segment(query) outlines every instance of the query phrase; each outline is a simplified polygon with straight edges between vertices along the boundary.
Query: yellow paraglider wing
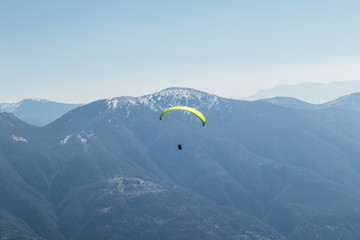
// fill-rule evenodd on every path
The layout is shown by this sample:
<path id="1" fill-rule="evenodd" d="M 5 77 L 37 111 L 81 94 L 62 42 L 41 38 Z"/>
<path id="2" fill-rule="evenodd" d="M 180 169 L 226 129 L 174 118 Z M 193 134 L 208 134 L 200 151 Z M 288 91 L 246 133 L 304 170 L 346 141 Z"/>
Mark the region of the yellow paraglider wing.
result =
<path id="1" fill-rule="evenodd" d="M 206 121 L 206 119 L 202 113 L 197 110 L 196 109 L 184 106 L 178 106 L 174 107 L 167 109 L 161 113 L 160 117 L 160 121 L 161 120 L 164 114 L 170 111 L 175 110 L 184 110 L 192 113 L 198 117 L 201 121 L 203 126 L 205 125 Z"/>

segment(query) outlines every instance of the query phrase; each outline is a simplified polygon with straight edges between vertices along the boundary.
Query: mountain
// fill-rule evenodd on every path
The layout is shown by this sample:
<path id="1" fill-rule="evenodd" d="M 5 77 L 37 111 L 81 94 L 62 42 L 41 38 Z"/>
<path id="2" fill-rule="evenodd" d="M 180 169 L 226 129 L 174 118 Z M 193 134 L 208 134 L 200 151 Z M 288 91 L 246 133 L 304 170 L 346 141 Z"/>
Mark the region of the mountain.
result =
<path id="1" fill-rule="evenodd" d="M 276 97 L 272 98 L 269 98 L 256 100 L 258 101 L 267 102 L 276 105 L 282 106 L 282 107 L 298 109 L 303 110 L 317 110 L 322 108 L 321 105 L 322 104 L 313 104 L 302 101 L 295 98 L 287 97 Z"/>
<path id="2" fill-rule="evenodd" d="M 44 142 L 40 144 L 40 136 L 37 128 L 26 123 L 18 119 L 13 115 L 9 113 L 0 113 L 0 183 L 0 235 L 2 239 L 61 239 L 55 221 L 56 217 L 51 205 L 47 199 L 50 181 L 48 177 L 55 173 L 54 160 L 48 157 L 48 153 L 51 152 Z M 39 237 L 41 235 L 47 236 L 45 238 Z"/>
<path id="3" fill-rule="evenodd" d="M 321 104 L 312 104 L 304 102 L 295 98 L 283 97 L 279 97 L 264 99 L 256 100 L 259 101 L 266 102 L 281 106 L 283 107 L 290 108 L 306 110 L 316 110 L 330 108 L 346 109 L 349 110 L 360 111 L 360 93 L 353 93 L 348 95 L 340 97 L 334 100 Z"/>
<path id="4" fill-rule="evenodd" d="M 83 104 L 69 104 L 54 102 L 46 100 L 38 99 L 25 99 L 17 103 L 0 103 L 0 112 L 6 112 L 13 113 L 15 116 L 24 121 L 35 126 L 41 127 L 55 120 L 67 112 Z"/>
<path id="5" fill-rule="evenodd" d="M 351 110 L 360 111 L 360 93 L 358 92 L 359 93 L 355 93 L 344 96 L 328 102 L 323 104 L 323 108 L 338 108 Z"/>
<path id="6" fill-rule="evenodd" d="M 223 98 L 193 89 L 172 88 L 140 97 L 123 97 L 101 100 L 76 108 L 44 127 L 37 128 L 27 124 L 8 113 L 2 113 L 0 120 L 0 224 L 0 236 L 8 238 L 35 239 L 327 239 L 359 239 L 360 235 L 360 142 L 360 112 L 344 109 L 332 108 L 309 110 L 286 108 L 262 101 L 249 102 Z M 178 105 L 184 105 L 198 109 L 206 116 L 207 122 L 204 127 L 196 117 L 184 111 L 173 111 L 166 114 L 160 122 L 159 115 L 164 109 Z M 183 150 L 178 151 L 177 143 L 183 144 Z"/>
<path id="7" fill-rule="evenodd" d="M 332 100 L 340 97 L 346 95 L 356 92 L 360 92 L 360 80 L 353 80 L 355 81 L 350 81 L 334 82 L 325 84 L 321 83 L 310 83 L 310 82 L 298 84 L 293 84 L 279 85 L 272 88 L 268 90 L 261 90 L 251 96 L 243 99 L 245 100 L 254 100 L 271 98 L 278 97 L 290 97 L 294 98 L 310 103 L 317 104 L 321 104 Z"/>

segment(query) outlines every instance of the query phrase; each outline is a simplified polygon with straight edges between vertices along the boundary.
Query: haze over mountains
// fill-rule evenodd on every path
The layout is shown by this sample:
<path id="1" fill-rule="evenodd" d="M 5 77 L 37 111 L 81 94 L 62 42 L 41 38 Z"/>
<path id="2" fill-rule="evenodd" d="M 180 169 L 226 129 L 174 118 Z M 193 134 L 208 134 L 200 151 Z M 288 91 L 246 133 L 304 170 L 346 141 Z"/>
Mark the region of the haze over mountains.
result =
<path id="1" fill-rule="evenodd" d="M 325 83 L 316 83 L 308 82 L 299 84 L 295 84 L 279 85 L 267 90 L 261 90 L 251 96 L 244 98 L 244 100 L 255 100 L 271 98 L 278 97 L 289 97 L 299 99 L 299 100 L 314 104 L 321 104 L 352 93 L 356 92 L 360 92 L 360 80 L 354 80 L 352 81 L 348 81 Z"/>
<path id="2" fill-rule="evenodd" d="M 279 97 L 257 100 L 260 101 L 267 102 L 284 107 L 299 109 L 308 110 L 317 110 L 329 108 L 335 108 L 352 110 L 356 111 L 360 111 L 360 93 L 353 93 L 348 95 L 340 97 L 334 100 L 320 104 L 313 104 L 305 102 L 302 101 L 295 98 L 285 97 Z"/>
<path id="3" fill-rule="evenodd" d="M 0 113 L 0 236 L 5 239 L 225 239 L 360 239 L 360 112 L 344 107 L 358 98 L 356 93 L 324 107 L 311 109 L 290 108 L 263 101 L 250 102 L 223 98 L 193 89 L 171 88 L 141 97 L 122 97 L 97 101 L 74 109 L 46 126 L 40 128 L 29 125 L 9 113 Z M 160 122 L 159 115 L 164 109 L 177 105 L 184 105 L 198 109 L 207 117 L 207 124 L 203 127 L 197 118 L 183 111 L 169 112 Z M 183 150 L 177 150 L 177 143 L 183 144 Z"/>
<path id="4" fill-rule="evenodd" d="M 13 113 L 17 117 L 22 120 L 32 125 L 41 127 L 55 120 L 60 117 L 67 112 L 83 104 L 69 104 L 54 102 L 42 99 L 25 99 L 17 103 L 0 103 L 0 112 L 6 112 Z"/>

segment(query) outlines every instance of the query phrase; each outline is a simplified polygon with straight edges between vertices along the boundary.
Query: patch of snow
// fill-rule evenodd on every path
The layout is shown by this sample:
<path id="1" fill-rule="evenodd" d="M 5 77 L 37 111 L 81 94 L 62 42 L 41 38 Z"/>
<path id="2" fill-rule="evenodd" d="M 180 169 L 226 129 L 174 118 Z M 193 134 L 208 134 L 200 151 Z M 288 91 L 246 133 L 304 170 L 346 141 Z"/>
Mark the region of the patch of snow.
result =
<path id="1" fill-rule="evenodd" d="M 111 100 L 107 100 L 108 109 L 109 108 L 114 110 L 117 109 L 118 103 L 119 103 L 119 99 L 109 99 Z"/>
<path id="2" fill-rule="evenodd" d="M 104 214 L 108 213 L 111 209 L 111 207 L 107 207 L 103 208 L 98 211 L 100 214 Z"/>
<path id="3" fill-rule="evenodd" d="M 159 185 L 152 182 L 143 180 L 139 178 L 116 177 L 109 180 L 108 181 L 109 187 L 106 191 L 106 193 L 114 194 L 115 193 L 120 193 L 121 195 L 134 197 L 132 196 L 138 196 L 148 194 L 158 194 L 165 191 L 165 189 Z"/>
<path id="4" fill-rule="evenodd" d="M 27 100 L 30 101 L 45 102 L 49 102 L 49 100 L 37 98 L 29 98 L 27 99 L 22 100 L 25 101 Z"/>
<path id="5" fill-rule="evenodd" d="M 0 112 L 7 112 L 12 113 L 25 102 L 29 101 L 42 102 L 49 102 L 49 100 L 42 99 L 36 98 L 27 98 L 29 99 L 24 99 L 19 102 L 15 103 L 0 103 Z"/>
<path id="6" fill-rule="evenodd" d="M 60 141 L 61 146 L 62 145 L 66 144 L 72 135 L 72 134 L 68 135 L 64 138 L 64 139 Z"/>
<path id="7" fill-rule="evenodd" d="M 21 102 L 17 102 L 19 103 L 4 103 L 0 104 L 0 111 L 2 112 L 6 112 L 13 113 L 16 109 L 17 108 L 21 105 Z"/>
<path id="8" fill-rule="evenodd" d="M 223 99 L 215 95 L 211 94 L 192 89 L 184 88 L 169 88 L 153 94 L 146 95 L 139 97 L 122 97 L 110 99 L 106 100 L 108 108 L 114 110 L 118 110 L 125 109 L 127 118 L 129 115 L 130 107 L 137 106 L 143 106 L 148 108 L 152 111 L 157 112 L 162 111 L 167 108 L 177 106 L 187 106 L 192 107 L 198 109 L 208 109 L 212 108 L 218 104 Z"/>
<path id="9" fill-rule="evenodd" d="M 214 105 L 218 104 L 219 100 L 219 98 L 218 97 L 214 97 L 213 99 L 212 97 L 212 101 L 211 99 L 209 106 L 208 104 L 208 109 L 211 109 L 213 105 Z"/>
<path id="10" fill-rule="evenodd" d="M 95 136 L 94 132 L 91 130 L 90 131 L 86 132 L 88 131 L 82 131 L 81 133 L 87 137 L 88 138 Z"/>
<path id="11" fill-rule="evenodd" d="M 96 137 L 93 130 L 89 130 L 87 131 L 82 131 L 76 134 L 77 139 L 79 139 L 81 143 L 85 144 L 89 141 L 87 140 L 91 138 L 96 138 Z M 67 139 L 65 138 L 63 141 L 64 141 Z M 70 134 L 69 139 L 71 136 Z M 68 141 L 64 142 L 65 143 Z"/>
<path id="12" fill-rule="evenodd" d="M 12 140 L 19 142 L 22 142 L 27 143 L 28 142 L 26 138 L 25 140 L 25 138 L 13 135 L 12 136 Z"/>
<path id="13" fill-rule="evenodd" d="M 77 137 L 81 142 L 82 143 L 86 144 L 87 142 L 88 141 L 79 134 L 77 134 Z"/>
<path id="14" fill-rule="evenodd" d="M 232 239 L 237 240 L 254 239 L 263 240 L 271 240 L 271 239 L 265 236 L 259 235 L 258 233 L 250 231 L 246 231 L 243 233 L 238 233 L 233 235 L 232 238 Z"/>

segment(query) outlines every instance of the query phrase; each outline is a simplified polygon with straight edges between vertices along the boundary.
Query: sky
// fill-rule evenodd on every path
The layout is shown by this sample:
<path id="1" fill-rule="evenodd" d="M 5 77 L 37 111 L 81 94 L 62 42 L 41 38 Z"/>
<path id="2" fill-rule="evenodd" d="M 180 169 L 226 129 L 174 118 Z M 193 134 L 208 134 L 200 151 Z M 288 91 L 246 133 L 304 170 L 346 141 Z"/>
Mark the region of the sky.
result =
<path id="1" fill-rule="evenodd" d="M 300 1 L 236 0 L 161 0 L 104 0 L 100 1 L 86 0 L 54 0 L 50 1 L 30 0 L 2 0 L 0 4 L 0 102 L 17 102 L 24 98 L 39 98 L 68 103 L 85 103 L 100 99 L 121 96 L 139 96 L 156 92 L 169 87 L 189 87 L 226 97 L 238 99 L 251 95 L 259 90 L 272 88 L 277 85 L 307 82 L 327 83 L 337 81 L 360 80 L 360 1 L 304 0 Z"/>

